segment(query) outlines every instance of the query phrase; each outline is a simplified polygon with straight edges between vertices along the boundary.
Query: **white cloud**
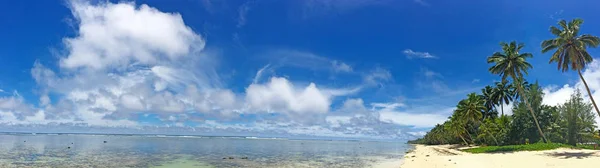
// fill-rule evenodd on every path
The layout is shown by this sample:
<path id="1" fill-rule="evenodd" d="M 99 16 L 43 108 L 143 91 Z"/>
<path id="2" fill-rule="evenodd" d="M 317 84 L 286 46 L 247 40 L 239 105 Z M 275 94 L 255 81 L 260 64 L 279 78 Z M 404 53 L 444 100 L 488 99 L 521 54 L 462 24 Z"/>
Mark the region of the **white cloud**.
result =
<path id="1" fill-rule="evenodd" d="M 423 131 L 419 131 L 417 132 L 407 132 L 407 133 L 417 137 L 424 137 L 422 136 L 426 135 L 427 132 Z"/>
<path id="2" fill-rule="evenodd" d="M 351 66 L 341 61 L 337 60 L 333 60 L 313 53 L 301 51 L 285 49 L 278 49 L 269 51 L 265 54 L 269 58 L 276 60 L 276 63 L 272 64 L 271 68 L 275 69 L 276 68 L 285 66 L 292 67 L 304 68 L 312 70 L 328 70 L 332 72 L 352 72 L 353 70 Z"/>
<path id="3" fill-rule="evenodd" d="M 406 49 L 402 52 L 406 55 L 406 57 L 410 59 L 415 58 L 421 58 L 426 59 L 437 58 L 437 57 L 427 52 L 417 52 L 410 49 Z"/>
<path id="4" fill-rule="evenodd" d="M 386 81 L 388 81 L 392 79 L 392 75 L 389 70 L 381 68 L 382 67 L 376 67 L 376 68 L 372 70 L 372 71 L 364 75 L 363 78 L 364 82 L 368 85 L 383 85 L 382 83 Z"/>
<path id="5" fill-rule="evenodd" d="M 73 0 L 70 7 L 78 25 L 77 37 L 63 39 L 70 52 L 67 57 L 61 59 L 61 67 L 70 68 L 87 67 L 95 69 L 103 69 L 107 67 L 119 67 L 128 66 L 132 61 L 151 65 L 166 60 L 174 60 L 179 57 L 186 56 L 195 50 L 201 50 L 204 46 L 204 42 L 200 36 L 192 31 L 192 29 L 185 25 L 180 15 L 176 13 L 164 13 L 154 8 L 144 5 L 136 7 L 134 3 L 100 3 L 93 5 L 89 2 L 85 1 Z"/>
<path id="6" fill-rule="evenodd" d="M 314 83 L 310 83 L 307 87 L 300 89 L 295 88 L 293 84 L 284 78 L 272 77 L 268 84 L 251 84 L 246 90 L 246 100 L 252 109 L 263 111 L 272 112 L 278 111 L 290 113 L 298 115 L 301 114 L 308 114 L 312 113 L 321 114 L 329 112 L 329 107 L 331 103 L 331 96 L 325 94 L 320 90 L 319 90 Z"/>
<path id="7" fill-rule="evenodd" d="M 249 1 L 243 4 L 243 5 L 239 7 L 238 12 L 238 21 L 237 26 L 238 28 L 243 27 L 246 23 L 246 16 L 249 11 L 250 11 L 251 7 L 250 7 L 253 3 L 253 1 Z"/>
<path id="8" fill-rule="evenodd" d="M 454 109 L 453 107 L 442 107 L 434 108 L 414 109 L 400 110 L 396 109 L 397 106 L 389 106 L 389 107 L 378 110 L 380 115 L 380 121 L 398 124 L 402 125 L 413 126 L 417 128 L 428 128 L 444 122 Z"/>
<path id="9" fill-rule="evenodd" d="M 345 63 L 334 60 L 334 61 L 330 62 L 332 63 L 333 70 L 336 72 L 351 72 L 353 71 L 351 66 L 350 66 Z"/>
<path id="10" fill-rule="evenodd" d="M 70 3 L 71 11 L 75 18 L 77 31 L 75 36 L 64 39 L 66 54 L 59 57 L 59 66 L 55 70 L 35 61 L 31 73 L 39 89 L 39 106 L 28 104 L 17 92 L 12 96 L 0 97 L 0 127 L 6 125 L 16 126 L 20 125 L 53 124 L 65 126 L 81 126 L 89 128 L 123 127 L 132 128 L 141 128 L 145 125 L 138 120 L 140 115 L 147 117 L 156 116 L 168 127 L 178 127 L 187 128 L 183 121 L 197 122 L 198 128 L 233 132 L 246 130 L 301 135 L 377 138 L 402 138 L 406 136 L 404 125 L 414 124 L 418 126 L 426 124 L 412 123 L 396 123 L 397 117 L 380 117 L 384 112 L 402 113 L 392 110 L 406 105 L 399 103 L 372 103 L 368 109 L 361 98 L 348 99 L 339 107 L 333 103 L 336 98 L 354 96 L 365 86 L 338 88 L 304 82 L 295 83 L 273 74 L 269 81 L 260 83 L 267 73 L 280 66 L 289 66 L 361 75 L 366 85 L 377 84 L 392 80 L 392 75 L 388 70 L 378 67 L 367 74 L 355 73 L 350 64 L 304 52 L 286 51 L 277 52 L 281 59 L 260 69 L 251 83 L 241 92 L 223 87 L 220 76 L 216 71 L 218 54 L 203 50 L 204 40 L 189 28 L 178 13 L 166 13 L 145 5 L 137 6 L 133 3 L 117 3 L 103 2 L 95 4 L 75 0 Z M 257 115 L 257 121 L 244 124 L 223 124 L 218 122 L 236 120 L 242 114 Z M 407 111 L 409 118 L 416 114 Z M 205 116 L 217 121 L 206 120 Z M 277 113 L 274 118 L 269 113 Z"/>
<path id="11" fill-rule="evenodd" d="M 268 70 L 271 64 L 268 64 L 266 65 L 257 71 L 257 72 L 253 80 L 253 83 L 258 83 L 258 82 L 261 78 L 263 76 L 263 72 L 264 74 L 266 70 Z"/>

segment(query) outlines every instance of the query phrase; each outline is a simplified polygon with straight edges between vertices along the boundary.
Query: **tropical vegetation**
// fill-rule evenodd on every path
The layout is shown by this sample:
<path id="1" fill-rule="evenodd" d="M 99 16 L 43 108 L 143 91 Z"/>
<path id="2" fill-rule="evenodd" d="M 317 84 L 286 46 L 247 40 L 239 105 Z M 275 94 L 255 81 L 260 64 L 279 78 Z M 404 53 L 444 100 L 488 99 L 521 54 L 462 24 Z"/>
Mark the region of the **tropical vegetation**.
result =
<path id="1" fill-rule="evenodd" d="M 600 143 L 600 136 L 596 126 L 594 110 L 600 116 L 600 111 L 581 72 L 593 59 L 586 49 L 600 46 L 600 41 L 598 37 L 586 34 L 580 35 L 579 31 L 583 20 L 579 19 L 574 19 L 569 22 L 562 20 L 558 22 L 559 28 L 551 26 L 550 31 L 556 38 L 542 41 L 542 53 L 554 50 L 556 51 L 550 56 L 550 63 L 557 62 L 559 71 L 566 72 L 570 69 L 577 72 L 584 85 L 591 104 L 586 101 L 578 89 L 572 94 L 567 102 L 553 106 L 544 104 L 544 91 L 538 82 L 529 83 L 526 78 L 528 73 L 533 67 L 528 61 L 534 54 L 522 52 L 525 45 L 514 41 L 500 43 L 501 49 L 487 58 L 487 63 L 490 64 L 489 72 L 500 77 L 498 81 L 481 89 L 479 93 L 469 93 L 464 99 L 459 101 L 451 116 L 443 123 L 437 125 L 422 138 L 409 142 L 425 144 L 459 144 L 470 145 L 475 144 L 483 147 L 466 150 L 473 153 L 530 150 L 541 150 L 565 147 L 594 148 L 589 143 Z M 506 111 L 505 107 L 510 109 L 512 115 Z M 513 107 L 506 107 L 511 103 Z"/>

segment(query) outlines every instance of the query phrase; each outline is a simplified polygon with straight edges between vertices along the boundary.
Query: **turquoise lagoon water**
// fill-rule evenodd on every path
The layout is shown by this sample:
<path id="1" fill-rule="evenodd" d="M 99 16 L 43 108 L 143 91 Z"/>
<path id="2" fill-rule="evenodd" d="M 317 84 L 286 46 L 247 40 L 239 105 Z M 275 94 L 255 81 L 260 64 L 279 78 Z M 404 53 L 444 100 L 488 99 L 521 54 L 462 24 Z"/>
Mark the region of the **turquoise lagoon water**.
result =
<path id="1" fill-rule="evenodd" d="M 371 167 L 379 162 L 401 159 L 406 151 L 413 147 L 402 142 L 341 141 L 307 140 L 266 139 L 237 137 L 164 136 L 114 135 L 48 134 L 40 135 L 24 134 L 0 135 L 0 167 L 102 167 L 213 167 L 329 167 Z"/>

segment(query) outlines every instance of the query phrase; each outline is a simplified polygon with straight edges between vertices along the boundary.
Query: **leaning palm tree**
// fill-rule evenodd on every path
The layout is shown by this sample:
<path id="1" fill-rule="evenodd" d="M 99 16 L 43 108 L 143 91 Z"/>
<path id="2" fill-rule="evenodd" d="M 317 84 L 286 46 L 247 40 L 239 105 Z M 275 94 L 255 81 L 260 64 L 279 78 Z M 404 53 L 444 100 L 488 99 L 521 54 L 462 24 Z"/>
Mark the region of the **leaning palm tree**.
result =
<path id="1" fill-rule="evenodd" d="M 448 123 L 449 124 L 445 124 L 444 123 L 445 127 L 444 129 L 450 133 L 458 137 L 463 141 L 465 145 L 469 145 L 469 144 L 465 139 L 463 136 L 463 134 L 467 133 L 467 132 L 464 126 L 465 126 L 465 121 L 455 115 L 453 115 L 450 119 Z"/>
<path id="2" fill-rule="evenodd" d="M 512 84 L 508 84 L 508 82 L 504 80 L 504 81 L 499 82 L 495 82 L 496 86 L 493 91 L 491 97 L 492 95 L 492 100 L 495 100 L 495 104 L 496 104 L 500 105 L 501 109 L 501 116 L 505 115 L 504 114 L 503 111 L 503 107 L 506 103 L 507 106 L 508 104 L 512 99 L 514 97 L 514 93 L 512 88 L 513 86 Z"/>
<path id="3" fill-rule="evenodd" d="M 550 28 L 550 32 L 557 37 L 549 40 L 542 41 L 542 54 L 552 50 L 556 50 L 550 59 L 550 63 L 557 62 L 558 64 L 558 69 L 564 72 L 569 70 L 569 64 L 571 69 L 578 72 L 580 78 L 584 84 L 591 101 L 598 115 L 600 116 L 600 111 L 585 80 L 582 75 L 581 70 L 584 69 L 587 64 L 593 61 L 592 56 L 585 50 L 590 47 L 598 47 L 600 43 L 600 38 L 598 37 L 587 34 L 579 35 L 580 24 L 584 23 L 582 19 L 573 19 L 568 23 L 564 20 L 559 21 L 558 24 L 562 29 L 552 26 Z"/>
<path id="4" fill-rule="evenodd" d="M 502 77 L 502 81 L 506 81 L 509 76 L 513 79 L 513 84 L 515 84 L 521 100 L 525 103 L 529 110 L 532 116 L 537 127 L 539 133 L 542 137 L 543 141 L 547 143 L 547 140 L 540 126 L 536 116 L 527 99 L 522 85 L 521 84 L 523 80 L 523 76 L 528 74 L 527 70 L 532 68 L 532 65 L 525 60 L 534 56 L 530 53 L 518 53 L 525 45 L 521 43 L 517 45 L 515 41 L 513 41 L 509 44 L 501 41 L 500 45 L 502 46 L 503 52 L 497 52 L 487 58 L 487 63 L 492 63 L 496 64 L 489 68 L 489 71 L 493 74 L 497 74 Z"/>

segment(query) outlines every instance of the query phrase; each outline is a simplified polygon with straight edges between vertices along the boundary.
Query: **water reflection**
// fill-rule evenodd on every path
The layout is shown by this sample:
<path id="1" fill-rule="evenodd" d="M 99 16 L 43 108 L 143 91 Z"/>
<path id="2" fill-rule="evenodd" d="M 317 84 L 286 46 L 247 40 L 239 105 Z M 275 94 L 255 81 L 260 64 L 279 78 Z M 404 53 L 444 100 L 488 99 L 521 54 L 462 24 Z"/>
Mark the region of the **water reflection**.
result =
<path id="1" fill-rule="evenodd" d="M 232 138 L 180 137 L 166 137 L 91 135 L 37 135 L 0 135 L 0 167 L 89 167 L 100 165 L 104 167 L 149 167 L 160 166 L 183 167 L 187 166 L 194 167 L 367 167 L 381 159 L 400 159 L 409 146 L 402 143 L 378 142 L 326 141 L 273 140 Z"/>

